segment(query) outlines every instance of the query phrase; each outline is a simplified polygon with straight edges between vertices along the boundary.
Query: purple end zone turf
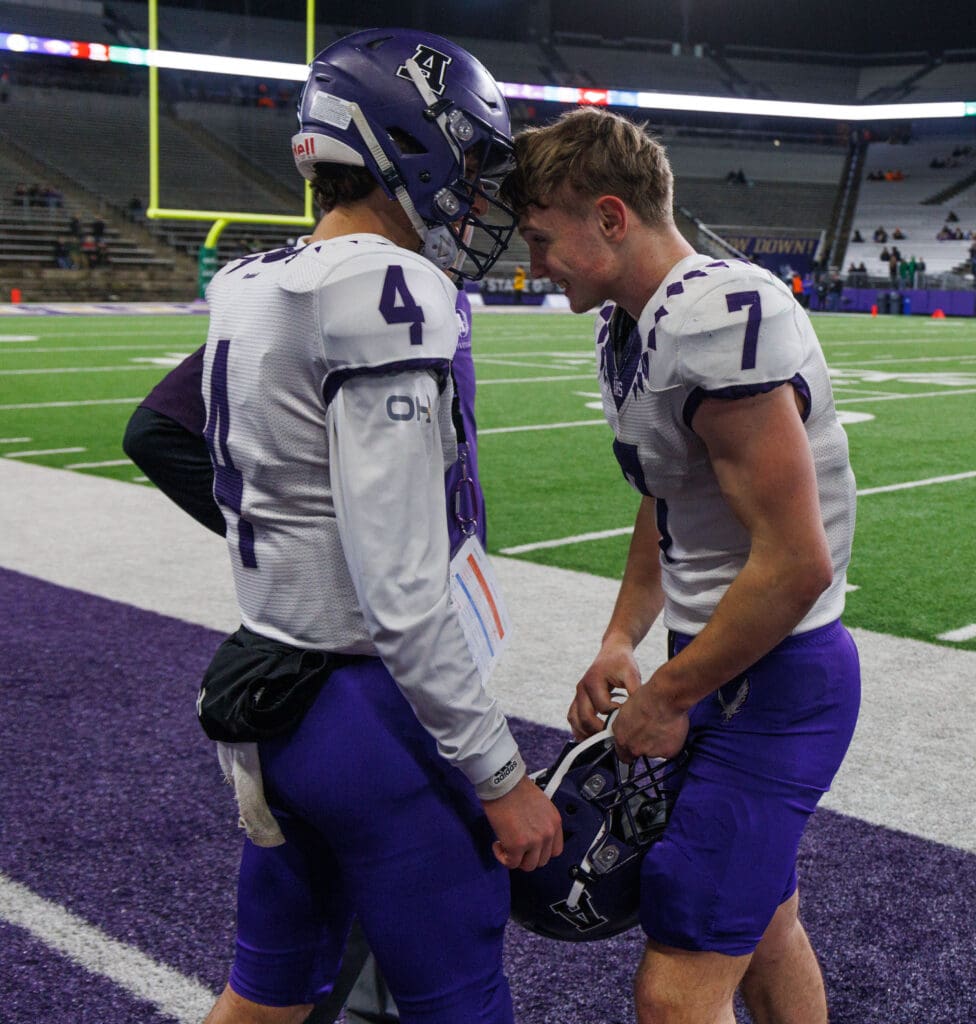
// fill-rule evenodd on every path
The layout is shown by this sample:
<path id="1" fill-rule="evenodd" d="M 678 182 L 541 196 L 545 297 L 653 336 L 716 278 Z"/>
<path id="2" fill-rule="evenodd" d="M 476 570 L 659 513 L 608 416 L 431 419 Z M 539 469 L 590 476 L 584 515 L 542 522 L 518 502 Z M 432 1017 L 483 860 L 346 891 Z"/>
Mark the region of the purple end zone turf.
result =
<path id="1" fill-rule="evenodd" d="M 233 943 L 234 889 L 240 842 L 231 793 L 221 782 L 212 748 L 198 727 L 193 709 L 198 680 L 220 638 L 216 632 L 0 569 L 0 695 L 3 728 L 0 734 L 0 872 L 157 960 L 217 992 L 225 980 Z M 801 849 L 800 877 L 804 919 L 825 968 L 833 1024 L 972 1024 L 976 1019 L 975 855 L 822 810 L 815 815 Z M 629 981 L 643 944 L 638 930 L 598 944 L 561 945 L 509 926 L 507 963 L 520 1024 L 620 1024 L 633 1021 Z M 21 929 L 4 925 L 0 910 L 0 1019 L 6 1024 L 31 1024 L 48 1019 L 115 1024 L 156 1020 L 158 1015 L 105 979 L 91 976 Z M 566 736 L 553 729 L 517 720 L 512 724 L 532 770 L 553 760 Z"/>

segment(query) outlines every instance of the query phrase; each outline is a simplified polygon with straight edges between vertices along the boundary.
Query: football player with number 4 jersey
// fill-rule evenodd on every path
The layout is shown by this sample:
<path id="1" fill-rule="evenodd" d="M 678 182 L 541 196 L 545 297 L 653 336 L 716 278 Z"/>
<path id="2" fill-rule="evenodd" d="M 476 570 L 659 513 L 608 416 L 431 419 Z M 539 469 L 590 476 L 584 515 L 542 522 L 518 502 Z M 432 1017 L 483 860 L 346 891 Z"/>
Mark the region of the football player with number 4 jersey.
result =
<path id="1" fill-rule="evenodd" d="M 493 79 L 469 53 L 440 37 L 409 30 L 370 30 L 338 40 L 311 63 L 292 151 L 325 214 L 305 244 L 238 259 L 219 271 L 209 286 L 210 321 L 201 378 L 215 495 L 223 513 L 243 627 L 221 645 L 201 685 L 197 712 L 233 782 L 247 836 L 239 875 L 237 952 L 228 984 L 207 1023 L 301 1021 L 334 984 L 349 924 L 356 915 L 406 1024 L 510 1024 L 514 1015 L 500 956 L 509 902 L 507 869 L 532 870 L 563 848 L 559 814 L 526 773 L 506 720 L 485 686 L 449 593 L 451 547 L 445 514 L 445 471 L 459 473 L 457 515 L 462 534 L 478 532 L 458 452 L 464 430 L 451 375 L 459 335 L 454 278 L 479 278 L 502 252 L 514 228 L 514 215 L 497 200 L 498 184 L 512 165 L 507 104 Z"/>
<path id="2" fill-rule="evenodd" d="M 816 958 L 798 916 L 796 853 L 805 825 L 838 770 L 852 736 L 859 704 L 860 678 L 856 647 L 841 621 L 854 524 L 855 485 L 823 355 L 808 315 L 776 277 L 747 261 L 699 255 L 677 230 L 672 215 L 673 179 L 665 151 L 641 126 L 605 110 L 582 108 L 516 137 L 516 170 L 502 186 L 530 250 L 532 274 L 559 283 L 577 314 L 597 307 L 596 348 L 604 410 L 614 433 L 613 450 L 625 478 L 642 495 L 620 591 L 596 659 L 578 683 L 567 717 L 577 737 L 593 735 L 616 707 L 613 735 L 620 758 L 669 757 L 688 747 L 684 778 L 662 838 L 646 854 L 642 864 L 640 921 L 648 939 L 634 988 L 639 1024 L 734 1024 L 733 995 L 739 988 L 757 1024 L 791 1021 L 822 1024 L 827 1020 L 824 986 Z M 668 659 L 643 681 L 633 652 L 662 610 L 669 635 Z"/>

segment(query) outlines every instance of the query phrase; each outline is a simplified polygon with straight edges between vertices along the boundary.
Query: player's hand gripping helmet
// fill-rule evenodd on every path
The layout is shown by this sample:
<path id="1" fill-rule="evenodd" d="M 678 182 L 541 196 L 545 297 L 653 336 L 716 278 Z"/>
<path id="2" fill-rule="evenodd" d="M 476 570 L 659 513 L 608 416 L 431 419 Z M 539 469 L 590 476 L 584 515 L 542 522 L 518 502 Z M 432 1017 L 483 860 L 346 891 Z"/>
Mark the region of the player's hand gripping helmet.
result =
<path id="1" fill-rule="evenodd" d="M 641 862 L 649 847 L 661 837 L 677 792 L 686 756 L 665 760 L 640 758 L 632 765 L 623 764 L 616 755 L 610 728 L 581 741 L 568 743 L 553 766 L 533 776 L 558 809 L 563 821 L 564 852 L 533 872 L 511 871 L 512 917 L 528 930 L 552 939 L 582 941 L 608 938 L 638 924 Z"/>
<path id="2" fill-rule="evenodd" d="M 318 161 L 367 167 L 389 197 L 399 200 L 423 243 L 422 253 L 442 268 L 473 280 L 479 280 L 506 248 L 516 225 L 516 214 L 496 198 L 499 184 L 513 166 L 511 130 L 507 103 L 491 75 L 471 54 L 449 41 L 429 33 L 403 29 L 374 29 L 351 34 L 323 50 L 312 62 L 298 111 L 300 129 L 291 142 L 299 173 L 313 181 Z M 495 214 L 488 221 L 475 212 L 475 202 Z M 465 255 L 471 259 L 471 270 L 464 270 Z"/>

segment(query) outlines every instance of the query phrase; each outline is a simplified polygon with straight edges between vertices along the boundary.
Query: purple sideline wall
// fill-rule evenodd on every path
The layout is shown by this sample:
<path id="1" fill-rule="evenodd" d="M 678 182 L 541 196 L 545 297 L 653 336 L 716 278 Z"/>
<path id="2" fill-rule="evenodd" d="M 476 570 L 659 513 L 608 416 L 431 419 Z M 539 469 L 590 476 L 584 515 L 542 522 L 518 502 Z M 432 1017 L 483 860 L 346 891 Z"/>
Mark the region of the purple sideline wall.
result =
<path id="1" fill-rule="evenodd" d="M 976 291 L 917 289 L 904 289 L 899 293 L 907 307 L 904 312 L 913 315 L 930 315 L 939 308 L 948 316 L 976 316 Z M 842 293 L 840 311 L 870 313 L 872 306 L 877 305 L 879 314 L 885 313 L 885 301 L 890 293 L 889 289 L 845 287 Z M 815 292 L 810 297 L 810 309 L 816 311 L 822 308 Z"/>

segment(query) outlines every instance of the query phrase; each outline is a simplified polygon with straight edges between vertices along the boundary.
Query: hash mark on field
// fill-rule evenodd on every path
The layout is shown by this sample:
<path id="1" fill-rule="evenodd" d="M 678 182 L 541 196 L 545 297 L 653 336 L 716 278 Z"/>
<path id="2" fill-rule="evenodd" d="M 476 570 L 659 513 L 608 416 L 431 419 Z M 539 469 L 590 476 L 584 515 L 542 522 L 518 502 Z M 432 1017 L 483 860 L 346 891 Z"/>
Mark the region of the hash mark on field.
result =
<path id="1" fill-rule="evenodd" d="M 976 639 L 976 624 L 972 624 L 937 635 L 937 639 L 950 642 L 964 642 L 969 640 Z"/>
<path id="2" fill-rule="evenodd" d="M 182 1024 L 198 1024 L 211 1008 L 216 997 L 201 984 L 155 961 L 141 951 L 116 940 L 63 907 L 43 898 L 24 886 L 0 873 L 0 918 L 30 933 L 61 954 L 93 973 L 104 976 L 139 999 L 149 1002 Z"/>
<path id="3" fill-rule="evenodd" d="M 0 444 L 27 443 L 33 439 L 29 437 L 14 437 L 12 438 L 0 438 Z"/>

